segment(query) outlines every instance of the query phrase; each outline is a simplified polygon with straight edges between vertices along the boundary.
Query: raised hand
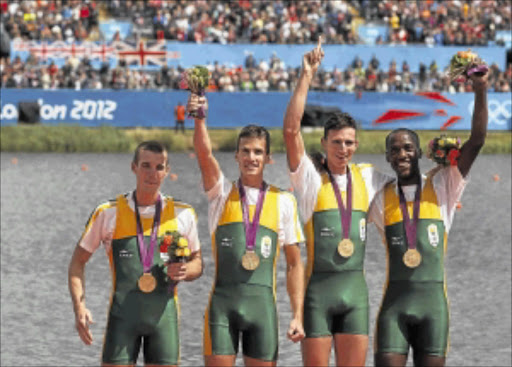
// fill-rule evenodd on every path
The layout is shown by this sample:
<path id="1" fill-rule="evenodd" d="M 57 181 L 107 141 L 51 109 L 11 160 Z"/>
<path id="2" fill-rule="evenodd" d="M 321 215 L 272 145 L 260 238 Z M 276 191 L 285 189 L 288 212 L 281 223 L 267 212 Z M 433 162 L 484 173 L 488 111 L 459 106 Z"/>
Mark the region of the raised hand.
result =
<path id="1" fill-rule="evenodd" d="M 197 95 L 198 94 L 191 93 L 189 96 L 186 108 L 186 110 L 189 116 L 198 118 L 203 119 L 207 114 L 208 107 L 208 103 L 206 97 Z"/>
<path id="2" fill-rule="evenodd" d="M 318 43 L 316 47 L 311 51 L 307 53 L 303 56 L 302 68 L 304 73 L 312 75 L 316 72 L 324 56 L 324 52 L 322 48 L 322 38 L 320 35 L 318 38 Z"/>
<path id="3" fill-rule="evenodd" d="M 483 91 L 487 90 L 488 86 L 488 75 L 489 73 L 490 72 L 486 71 L 482 73 L 480 72 L 472 73 L 467 79 L 471 81 L 473 88 L 473 90 L 478 91 Z"/>

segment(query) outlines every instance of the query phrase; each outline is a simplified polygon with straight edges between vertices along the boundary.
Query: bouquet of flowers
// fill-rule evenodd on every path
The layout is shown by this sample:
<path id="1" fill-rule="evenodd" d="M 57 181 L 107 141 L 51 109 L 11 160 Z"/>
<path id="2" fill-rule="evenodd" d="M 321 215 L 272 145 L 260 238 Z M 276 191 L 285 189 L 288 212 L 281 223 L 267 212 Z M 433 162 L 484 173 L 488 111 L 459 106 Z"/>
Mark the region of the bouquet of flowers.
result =
<path id="1" fill-rule="evenodd" d="M 449 137 L 442 135 L 433 139 L 429 142 L 427 152 L 427 157 L 437 163 L 444 166 L 452 165 L 456 165 L 458 158 L 460 155 L 461 142 L 459 138 Z"/>
<path id="2" fill-rule="evenodd" d="M 176 231 L 172 231 L 165 234 L 161 244 L 161 252 L 166 251 L 169 262 L 186 262 L 187 258 L 190 256 L 191 252 L 188 246 L 188 242 L 186 238 Z"/>
<path id="3" fill-rule="evenodd" d="M 199 65 L 192 68 L 187 69 L 182 73 L 180 83 L 180 89 L 187 89 L 191 91 L 191 92 L 200 96 L 204 96 L 205 91 L 209 84 L 209 72 L 207 68 Z M 194 111 L 189 111 L 189 117 L 205 118 L 204 110 L 201 106 L 198 110 Z"/>
<path id="4" fill-rule="evenodd" d="M 464 77 L 468 77 L 474 73 L 486 74 L 488 67 L 483 60 L 479 58 L 476 54 L 471 52 L 471 50 L 466 51 L 460 51 L 455 54 L 452 58 L 450 62 L 450 68 L 448 74 L 452 81 L 459 78 Z"/>

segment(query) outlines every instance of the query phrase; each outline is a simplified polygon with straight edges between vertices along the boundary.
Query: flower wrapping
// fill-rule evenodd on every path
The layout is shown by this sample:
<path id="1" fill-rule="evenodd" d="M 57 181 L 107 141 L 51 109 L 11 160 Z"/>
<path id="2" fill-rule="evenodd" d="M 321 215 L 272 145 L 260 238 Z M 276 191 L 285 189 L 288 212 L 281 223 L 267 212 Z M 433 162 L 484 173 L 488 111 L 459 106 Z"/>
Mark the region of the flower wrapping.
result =
<path id="1" fill-rule="evenodd" d="M 452 57 L 449 68 L 448 75 L 451 81 L 456 80 L 464 80 L 474 73 L 479 73 L 484 74 L 489 70 L 485 62 L 469 49 L 466 51 L 460 51 Z"/>
<path id="2" fill-rule="evenodd" d="M 452 165 L 456 165 L 460 154 L 461 142 L 459 138 L 455 137 L 447 137 L 446 135 L 442 135 L 433 139 L 429 143 L 427 149 L 427 157 L 432 160 L 438 164 L 445 166 Z"/>
<path id="3" fill-rule="evenodd" d="M 179 82 L 180 89 L 188 89 L 193 93 L 204 97 L 205 91 L 209 84 L 209 80 L 210 76 L 207 68 L 203 66 L 198 65 L 191 68 L 185 70 L 181 75 L 180 84 Z M 196 118 L 204 118 L 205 114 L 204 110 L 201 106 L 198 110 L 194 111 L 189 111 L 188 116 Z"/>

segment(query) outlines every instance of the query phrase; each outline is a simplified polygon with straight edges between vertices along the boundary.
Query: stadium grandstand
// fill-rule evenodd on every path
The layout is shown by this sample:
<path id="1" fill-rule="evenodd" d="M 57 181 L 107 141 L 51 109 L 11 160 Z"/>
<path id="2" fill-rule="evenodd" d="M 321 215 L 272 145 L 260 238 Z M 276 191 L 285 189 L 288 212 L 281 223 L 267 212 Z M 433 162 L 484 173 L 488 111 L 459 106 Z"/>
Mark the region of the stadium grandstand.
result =
<path id="1" fill-rule="evenodd" d="M 162 0 L 132 1 L 43 0 L 33 1 L 0 1 L 4 43 L 32 52 L 15 52 L 18 56 L 1 58 L 1 84 L 2 88 L 85 89 L 177 89 L 183 65 L 163 65 L 158 69 L 131 68 L 122 57 L 116 62 L 91 63 L 93 54 L 84 51 L 83 43 L 101 43 L 105 52 L 115 53 L 114 42 L 137 44 L 140 40 L 203 44 L 265 44 L 272 45 L 313 44 L 322 33 L 326 44 L 341 45 L 365 44 L 357 29 L 369 25 L 378 31 L 373 44 L 478 47 L 500 47 L 504 41 L 495 37 L 499 32 L 511 29 L 511 6 L 508 0 L 458 1 L 375 1 L 363 0 L 341 1 L 269 1 L 265 0 L 211 1 Z M 360 91 L 394 92 L 435 91 L 452 93 L 469 91 L 470 86 L 450 81 L 444 74 L 447 65 L 438 65 L 434 60 L 421 64 L 413 71 L 406 61 L 384 63 L 374 55 L 367 63 L 356 57 L 347 68 L 321 69 L 312 85 L 312 90 L 350 93 Z M 299 65 L 287 65 L 276 52 L 269 59 L 256 59 L 250 52 L 242 64 L 222 63 L 212 60 L 208 65 L 212 73 L 210 91 L 291 91 L 296 83 Z M 510 92 L 512 85 L 512 66 L 510 62 L 503 68 L 491 63 L 490 88 L 496 92 Z M 3 47 L 3 55 L 8 56 L 10 52 Z"/>
<path id="2" fill-rule="evenodd" d="M 92 126 L 106 123 L 116 126 L 168 126 L 173 105 L 185 101 L 186 93 L 179 90 L 181 75 L 185 69 L 195 65 L 206 65 L 212 74 L 207 92 L 217 92 L 209 115 L 210 123 L 222 127 L 235 127 L 256 121 L 269 127 L 279 127 L 289 95 L 297 83 L 303 55 L 313 48 L 321 34 L 325 57 L 310 86 L 309 107 L 314 109 L 341 108 L 355 116 L 363 128 L 393 128 L 393 124 L 377 125 L 382 121 L 400 123 L 421 115 L 416 125 L 428 130 L 449 126 L 459 129 L 469 129 L 472 94 L 471 84 L 449 79 L 447 73 L 451 58 L 456 52 L 471 49 L 489 65 L 490 129 L 511 129 L 512 39 L 511 2 L 507 0 L 135 0 L 0 0 L 0 84 L 2 95 L 0 114 L 2 125 L 20 122 L 22 104 L 31 105 L 45 123 L 76 122 Z M 255 111 L 253 105 L 266 106 Z M 151 111 L 150 119 L 143 111 Z"/>

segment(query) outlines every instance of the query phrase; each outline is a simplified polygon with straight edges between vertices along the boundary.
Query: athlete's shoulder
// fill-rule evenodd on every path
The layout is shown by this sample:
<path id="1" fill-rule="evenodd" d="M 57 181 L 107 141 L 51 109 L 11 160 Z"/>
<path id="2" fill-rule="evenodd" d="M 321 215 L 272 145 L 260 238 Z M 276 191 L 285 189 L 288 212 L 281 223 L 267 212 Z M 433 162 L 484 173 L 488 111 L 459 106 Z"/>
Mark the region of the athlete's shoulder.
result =
<path id="1" fill-rule="evenodd" d="M 374 169 L 374 165 L 370 163 L 354 163 L 353 166 L 354 166 L 361 170 L 370 169 Z"/>
<path id="2" fill-rule="evenodd" d="M 117 208 L 117 198 L 114 199 L 110 199 L 98 205 L 91 213 L 86 223 L 86 225 L 97 220 L 97 219 L 100 215 L 104 215 L 108 213 L 114 212 Z M 119 196 L 122 197 L 129 195 L 127 194 L 124 194 Z"/>

